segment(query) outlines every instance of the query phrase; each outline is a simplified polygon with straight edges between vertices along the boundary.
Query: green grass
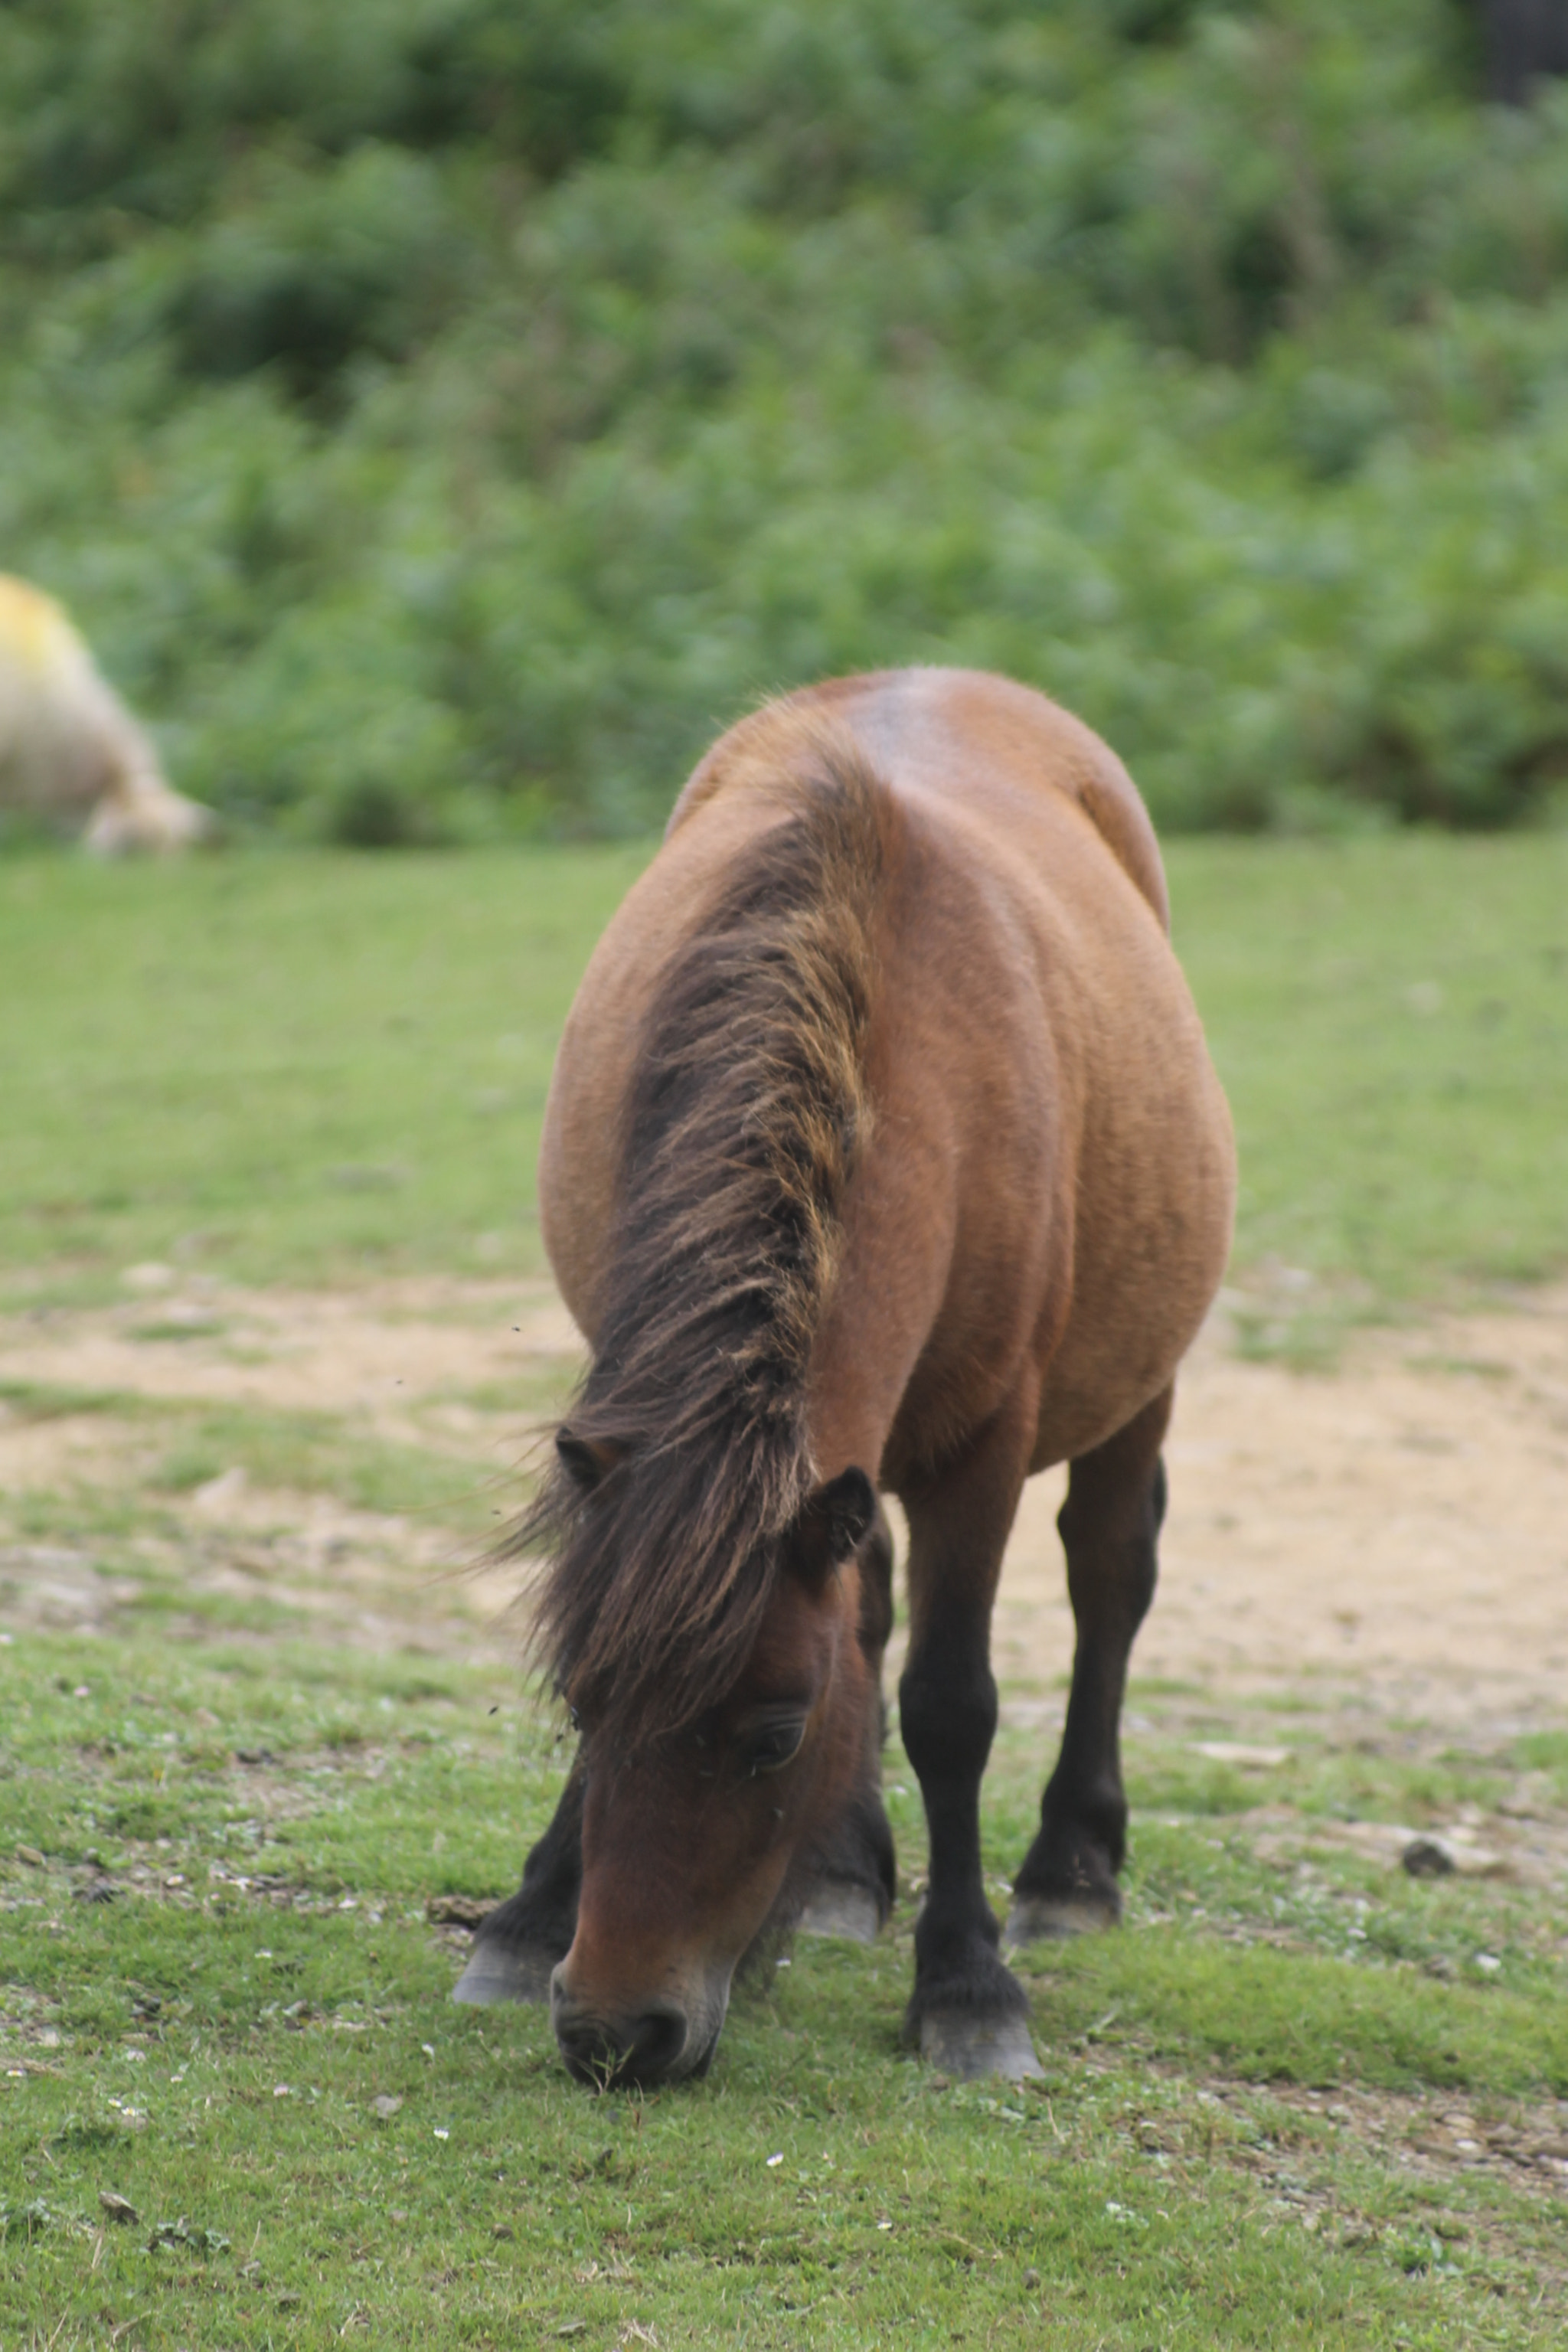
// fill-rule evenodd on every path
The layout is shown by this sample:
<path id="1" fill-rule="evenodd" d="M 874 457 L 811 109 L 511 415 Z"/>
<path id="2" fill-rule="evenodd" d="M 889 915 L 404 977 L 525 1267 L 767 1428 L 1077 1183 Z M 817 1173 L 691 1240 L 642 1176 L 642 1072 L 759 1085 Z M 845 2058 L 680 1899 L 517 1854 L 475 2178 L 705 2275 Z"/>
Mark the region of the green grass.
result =
<path id="1" fill-rule="evenodd" d="M 458 2011 L 447 1999 L 458 1957 L 423 1920 L 428 1892 L 500 1893 L 558 1790 L 565 1752 L 499 1675 L 426 1658 L 227 1643 L 220 1630 L 180 1644 L 25 1635 L 0 1650 L 0 1774 L 10 1846 L 0 1861 L 0 2257 L 8 2345 L 257 2347 L 355 2337 L 390 2344 L 1054 2345 L 1104 2347 L 1551 2346 L 1563 2325 L 1560 2207 L 1510 2179 L 1405 2168 L 1388 2157 L 1459 2093 L 1479 2118 L 1568 2088 L 1561 1948 L 1517 1888 L 1465 1885 L 1286 1876 L 1253 1858 L 1239 1822 L 1140 1814 L 1123 1934 L 1035 1958 L 1029 1970 L 1046 2076 L 1030 2089 L 948 2087 L 898 2050 L 913 1905 L 872 1951 L 806 1943 L 738 1999 L 710 2079 L 658 2097 L 594 2099 L 565 2080 L 539 2012 Z M 1033 1745 L 1010 1735 L 999 1753 L 987 1822 L 999 1859 L 1014 1851 L 1038 1780 Z M 1426 1938 L 1502 1957 L 1497 1979 L 1436 1979 L 1396 1946 Z M 1134 1742 L 1145 1809 L 1179 1789 L 1180 1747 L 1155 1736 Z M 1374 1777 L 1386 1806 L 1411 1805 L 1405 1766 L 1322 1752 L 1313 1769 Z M 921 1863 L 913 1799 L 893 1795 L 906 1872 Z M 1525 1760 L 1508 1751 L 1450 1769 L 1480 1786 Z M 1376 2131 L 1343 2128 L 1342 2086 Z M 126 2199 L 137 2220 L 110 2221 L 102 2194 Z"/>
<path id="2" fill-rule="evenodd" d="M 1266 1344 L 1271 1323 L 1311 1318 L 1341 1297 L 1407 1302 L 1460 1280 L 1535 1279 L 1568 1260 L 1568 1124 L 1563 1118 L 1563 1072 L 1568 1065 L 1568 838 L 1457 840 L 1432 835 L 1316 845 L 1173 844 L 1169 850 L 1177 938 L 1236 1115 L 1242 1162 L 1237 1255 L 1244 1267 L 1270 1260 L 1313 1281 L 1292 1288 L 1289 1273 L 1261 1292 L 1254 1328 Z"/>
<path id="3" fill-rule="evenodd" d="M 0 966 L 8 1003 L 28 1005 L 29 1018 L 6 1024 L 0 1066 L 8 1108 L 0 1150 L 0 1265 L 57 1263 L 87 1272 L 167 1255 L 257 1280 L 414 1266 L 502 1273 L 541 1265 L 534 1215 L 534 1157 L 554 1043 L 588 949 L 647 853 L 546 851 L 531 855 L 384 860 L 247 857 L 163 870 L 99 872 L 73 860 L 27 859 L 0 866 Z"/>
<path id="4" fill-rule="evenodd" d="M 540 1271 L 533 1164 L 553 1045 L 582 965 L 647 850 L 584 850 L 375 859 L 265 857 L 108 871 L 47 856 L 0 865 L 0 991 L 29 1012 L 0 1038 L 0 1268 L 88 1291 L 138 1259 L 170 1259 L 241 1277 L 303 1281 L 395 1270 Z M 1415 1299 L 1462 1279 L 1539 1276 L 1568 1260 L 1568 1130 L 1559 1112 L 1568 1036 L 1568 835 L 1487 840 L 1405 835 L 1331 844 L 1177 842 L 1169 850 L 1179 940 L 1236 1112 L 1244 1169 L 1237 1265 L 1260 1271 L 1248 1328 L 1264 1348 L 1358 1307 Z"/>

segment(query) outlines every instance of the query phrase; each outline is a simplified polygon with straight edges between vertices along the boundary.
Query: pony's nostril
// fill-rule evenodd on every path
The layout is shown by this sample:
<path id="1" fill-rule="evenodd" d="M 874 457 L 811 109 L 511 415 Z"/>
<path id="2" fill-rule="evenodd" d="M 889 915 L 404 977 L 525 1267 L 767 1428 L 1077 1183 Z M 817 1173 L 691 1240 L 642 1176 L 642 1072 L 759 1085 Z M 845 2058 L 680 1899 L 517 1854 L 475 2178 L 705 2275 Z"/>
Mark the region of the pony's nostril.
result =
<path id="1" fill-rule="evenodd" d="M 687 2016 L 680 2009 L 661 2007 L 614 2025 L 603 2018 L 586 2014 L 556 2014 L 557 2042 L 570 2072 L 580 2081 L 603 2087 L 613 2082 L 654 2082 L 667 2077 L 685 2052 L 689 2031 Z"/>
<path id="2" fill-rule="evenodd" d="M 558 2044 L 570 2072 L 580 2081 L 603 2084 L 618 2074 L 626 2052 L 626 2043 L 601 2020 L 588 2017 L 555 2021 Z"/>
<path id="3" fill-rule="evenodd" d="M 643 2081 L 655 2080 L 668 2074 L 681 2057 L 687 2042 L 689 2028 L 686 2013 L 677 2009 L 661 2008 L 648 2011 L 636 2022 L 622 2070 L 628 2078 Z"/>

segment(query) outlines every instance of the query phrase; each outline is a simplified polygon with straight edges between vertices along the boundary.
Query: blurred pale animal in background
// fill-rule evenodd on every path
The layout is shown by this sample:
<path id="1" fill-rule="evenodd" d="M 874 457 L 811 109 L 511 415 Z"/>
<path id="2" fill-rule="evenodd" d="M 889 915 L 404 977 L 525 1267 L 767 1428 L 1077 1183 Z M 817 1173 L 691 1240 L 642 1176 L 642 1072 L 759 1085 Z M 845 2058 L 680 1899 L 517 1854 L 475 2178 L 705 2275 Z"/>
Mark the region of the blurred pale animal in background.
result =
<path id="1" fill-rule="evenodd" d="M 86 817 L 85 845 L 106 856 L 140 849 L 168 851 L 213 836 L 216 824 L 209 811 L 174 791 L 163 775 L 151 743 L 99 672 L 88 648 L 58 603 L 20 579 L 0 573 L 0 810 L 19 810 L 45 819 Z"/>

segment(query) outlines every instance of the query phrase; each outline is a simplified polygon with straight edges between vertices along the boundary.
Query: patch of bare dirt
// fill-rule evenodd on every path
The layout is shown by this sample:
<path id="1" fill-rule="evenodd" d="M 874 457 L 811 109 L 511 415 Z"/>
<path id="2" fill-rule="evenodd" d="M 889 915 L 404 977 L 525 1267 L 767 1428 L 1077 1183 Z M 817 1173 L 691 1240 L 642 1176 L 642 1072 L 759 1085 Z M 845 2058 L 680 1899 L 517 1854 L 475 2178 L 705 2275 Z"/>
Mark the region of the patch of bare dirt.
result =
<path id="1" fill-rule="evenodd" d="M 1441 2189 L 1463 2175 L 1501 2179 L 1555 2205 L 1568 2197 L 1568 2102 L 1463 2101 L 1455 2094 L 1402 2094 L 1348 2084 L 1325 2093 L 1278 2084 L 1250 2087 L 1218 2079 L 1199 2098 L 1248 2129 L 1248 2145 L 1226 2150 L 1229 2162 L 1242 2164 L 1297 2211 L 1307 2228 L 1327 2227 L 1342 2244 L 1364 2242 L 1377 2232 L 1373 2226 L 1339 2210 L 1343 2187 L 1312 2162 L 1350 2144 L 1372 2158 Z M 1473 2230 L 1450 2216 L 1437 2224 L 1440 2238 L 1462 2242 Z"/>
<path id="2" fill-rule="evenodd" d="M 150 1265 L 132 1274 L 170 1276 L 169 1285 L 138 1286 L 121 1306 L 96 1309 L 46 1308 L 0 1319 L 0 1381 L 83 1391 L 353 1415 L 378 1436 L 405 1435 L 409 1406 L 518 1379 L 578 1349 L 576 1329 L 550 1284 L 408 1280 L 346 1293 L 247 1290 Z"/>
<path id="3" fill-rule="evenodd" d="M 1351 1853 L 1392 1871 L 1404 1867 L 1404 1857 L 1414 1844 L 1441 1852 L 1447 1869 L 1429 1874 L 1568 1890 L 1568 1820 L 1552 1800 L 1549 1775 L 1526 1773 L 1489 1814 L 1468 1805 L 1435 1837 L 1431 1830 L 1405 1823 L 1302 1816 L 1287 1805 L 1263 1806 L 1231 1817 L 1234 1827 L 1247 1834 L 1259 1861 L 1301 1871 Z"/>
<path id="4" fill-rule="evenodd" d="M 1167 2090 L 1164 2102 L 1155 2097 L 1117 2134 L 1149 2155 L 1194 2155 L 1240 2165 L 1299 2207 L 1309 2228 L 1336 2201 L 1342 2184 L 1303 2177 L 1314 2159 L 1350 2147 L 1438 2186 L 1463 2175 L 1501 2178 L 1554 2201 L 1568 2199 L 1568 2099 L 1526 2102 L 1489 2095 L 1468 2101 L 1454 2090 L 1407 2094 L 1351 2083 L 1326 2090 L 1276 2081 L 1250 2084 L 1218 2075 L 1195 2093 L 1196 2116 L 1184 2069 L 1150 2058 L 1150 2075 Z M 1124 2063 L 1124 2053 L 1079 2052 L 1079 2063 L 1094 2072 L 1109 2073 Z M 1204 2110 L 1241 2132 L 1241 2137 L 1202 2129 Z M 1344 2242 L 1373 2234 L 1352 2228 Z"/>
<path id="5" fill-rule="evenodd" d="M 1134 1654 L 1137 1675 L 1220 1687 L 1239 1696 L 1321 1685 L 1325 1698 L 1351 1696 L 1372 1711 L 1452 1722 L 1556 1717 L 1568 1671 L 1568 1291 L 1559 1287 L 1502 1310 L 1353 1336 L 1337 1371 L 1307 1374 L 1236 1356 L 1223 1313 L 1215 1318 L 1183 1370 L 1167 1458 L 1172 1486 L 1158 1597 Z M 1009 1549 L 997 1615 L 995 1657 L 1005 1679 L 1049 1683 L 1071 1664 L 1071 1624 L 1054 1519 L 1067 1480 L 1059 1471 L 1030 1482 Z"/>
<path id="6" fill-rule="evenodd" d="M 248 1291 L 157 1267 L 132 1268 L 124 1301 L 105 1309 L 46 1309 L 0 1318 L 0 1622 L 92 1630 L 141 1590 L 132 1577 L 101 1575 L 97 1543 L 68 1535 L 27 1539 L 28 1499 L 61 1500 L 79 1492 L 153 1499 L 174 1538 L 137 1534 L 129 1549 L 150 1577 L 177 1580 L 195 1602 L 267 1600 L 333 1633 L 388 1646 L 468 1647 L 481 1627 L 512 1643 L 505 1620 L 517 1593 L 518 1571 L 475 1568 L 476 1543 L 429 1515 L 355 1509 L 336 1495 L 262 1486 L 234 1464 L 184 1496 L 154 1489 L 180 1412 L 195 1405 L 330 1415 L 350 1439 L 415 1444 L 466 1463 L 506 1501 L 530 1430 L 531 1393 L 570 1381 L 579 1347 L 570 1318 L 548 1284 L 407 1280 L 347 1294 Z"/>

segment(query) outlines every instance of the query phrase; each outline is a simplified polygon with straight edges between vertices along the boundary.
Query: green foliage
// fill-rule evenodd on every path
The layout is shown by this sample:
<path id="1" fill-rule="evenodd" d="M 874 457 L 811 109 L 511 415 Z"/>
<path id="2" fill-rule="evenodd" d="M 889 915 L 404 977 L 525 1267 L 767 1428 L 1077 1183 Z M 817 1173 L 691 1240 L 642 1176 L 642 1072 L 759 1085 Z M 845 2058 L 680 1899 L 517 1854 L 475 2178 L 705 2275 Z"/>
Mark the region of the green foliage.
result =
<path id="1" fill-rule="evenodd" d="M 994 0 L 700 0 L 511 6 L 500 0 L 163 0 L 130 14 L 110 0 L 17 0 L 0 17 L 0 539 L 5 562 L 63 593 L 159 736 L 173 772 L 233 823 L 362 845 L 647 827 L 716 724 L 763 691 L 857 665 L 942 659 L 1003 667 L 1058 693 L 1117 743 L 1167 826 L 1313 828 L 1411 818 L 1486 826 L 1551 815 L 1568 775 L 1568 599 L 1556 551 L 1568 475 L 1568 99 L 1549 91 L 1528 115 L 1484 107 L 1470 28 L 1454 2 L 1068 0 L 1031 12 Z"/>

